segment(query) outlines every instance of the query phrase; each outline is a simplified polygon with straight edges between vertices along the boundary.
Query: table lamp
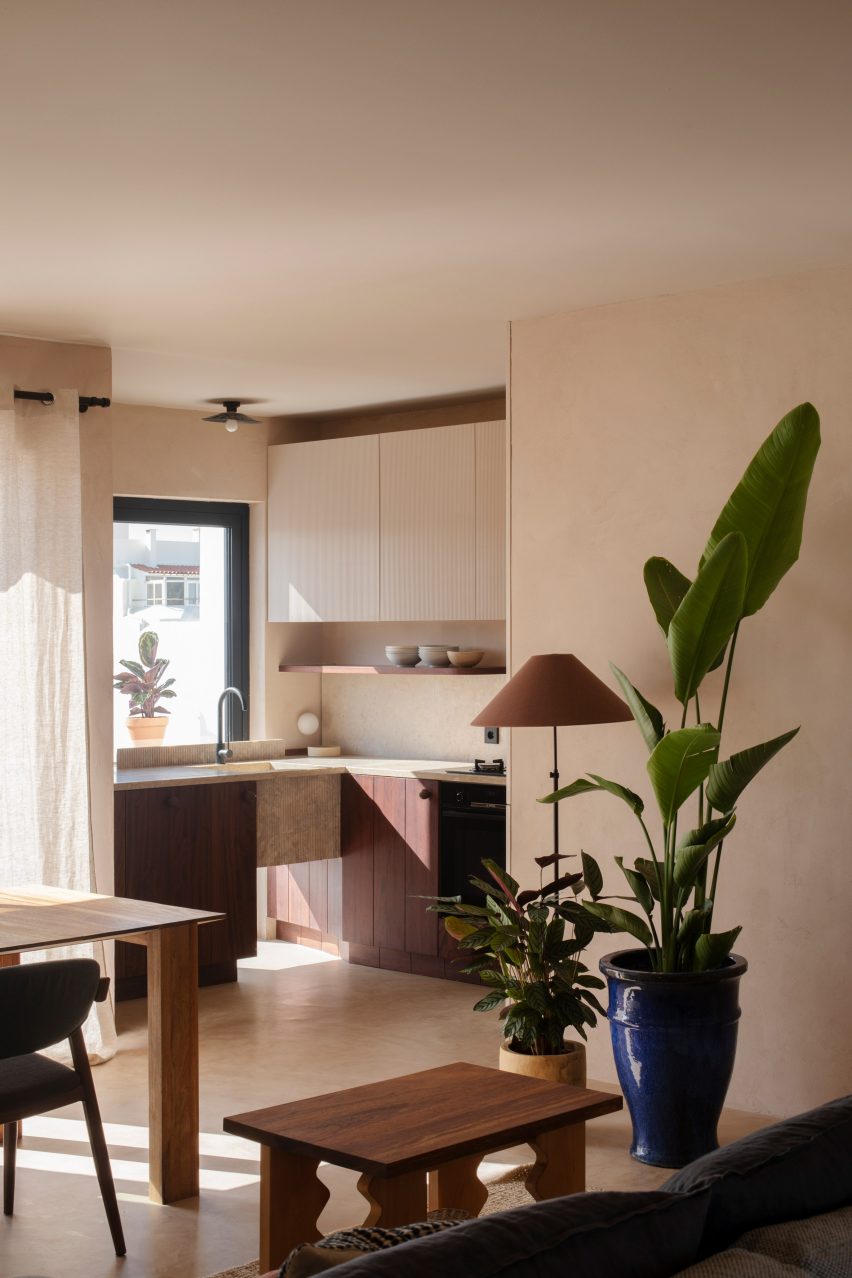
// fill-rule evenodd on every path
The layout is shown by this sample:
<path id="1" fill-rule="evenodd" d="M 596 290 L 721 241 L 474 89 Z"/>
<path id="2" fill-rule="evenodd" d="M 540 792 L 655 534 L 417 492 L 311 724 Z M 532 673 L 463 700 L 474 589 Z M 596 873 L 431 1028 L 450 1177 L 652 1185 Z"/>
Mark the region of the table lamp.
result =
<path id="1" fill-rule="evenodd" d="M 557 654 L 531 656 L 471 723 L 475 726 L 515 727 L 551 727 L 553 734 L 553 769 L 550 775 L 553 791 L 559 788 L 557 727 L 627 721 L 633 717 L 626 704 L 572 654 Z M 559 857 L 559 804 L 553 804 L 553 853 Z"/>

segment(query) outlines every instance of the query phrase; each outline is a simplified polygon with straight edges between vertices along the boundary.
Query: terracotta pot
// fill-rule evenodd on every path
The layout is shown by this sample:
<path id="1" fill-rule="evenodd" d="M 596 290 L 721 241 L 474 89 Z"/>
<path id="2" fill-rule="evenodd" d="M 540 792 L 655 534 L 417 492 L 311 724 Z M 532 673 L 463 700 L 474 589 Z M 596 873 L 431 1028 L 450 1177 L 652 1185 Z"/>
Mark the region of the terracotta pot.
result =
<path id="1" fill-rule="evenodd" d="M 571 1041 L 566 1041 L 564 1052 L 554 1055 L 527 1055 L 514 1051 L 504 1043 L 500 1046 L 499 1063 L 500 1069 L 552 1082 L 559 1082 L 578 1087 L 586 1087 L 586 1056 L 585 1045 Z"/>
<path id="2" fill-rule="evenodd" d="M 138 716 L 129 716 L 126 720 L 127 727 L 134 746 L 155 746 L 162 743 L 169 721 L 169 715 L 156 715 L 152 717 Z"/>

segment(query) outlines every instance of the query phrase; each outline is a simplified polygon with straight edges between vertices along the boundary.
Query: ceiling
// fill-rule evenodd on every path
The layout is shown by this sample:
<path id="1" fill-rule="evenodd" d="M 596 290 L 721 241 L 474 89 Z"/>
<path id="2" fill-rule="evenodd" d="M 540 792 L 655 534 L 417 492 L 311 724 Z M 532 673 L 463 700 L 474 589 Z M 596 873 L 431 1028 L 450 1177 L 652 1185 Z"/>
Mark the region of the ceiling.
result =
<path id="1" fill-rule="evenodd" d="M 0 97 L 0 332 L 108 343 L 114 353 L 114 399 L 189 408 L 228 394 L 259 400 L 258 413 L 309 413 L 500 387 L 505 382 L 506 320 L 633 297 L 852 261 L 852 8 L 846 0 L 319 0 L 7 0 L 0 7 L 4 60 Z"/>

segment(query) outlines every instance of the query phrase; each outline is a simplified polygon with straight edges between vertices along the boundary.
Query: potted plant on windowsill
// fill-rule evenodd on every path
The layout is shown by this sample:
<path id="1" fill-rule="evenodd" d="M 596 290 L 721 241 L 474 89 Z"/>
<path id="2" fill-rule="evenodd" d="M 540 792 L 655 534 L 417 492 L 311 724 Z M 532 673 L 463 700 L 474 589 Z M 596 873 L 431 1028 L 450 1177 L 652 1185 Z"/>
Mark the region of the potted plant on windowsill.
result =
<path id="1" fill-rule="evenodd" d="M 811 404 L 802 404 L 784 417 L 759 449 L 713 527 L 692 582 L 664 558 L 651 558 L 643 575 L 650 601 L 667 643 L 675 694 L 681 708 L 679 728 L 667 730 L 662 715 L 616 666 L 612 667 L 649 751 L 647 769 L 661 819 L 661 834 L 654 839 L 645 822 L 643 799 L 625 786 L 591 773 L 541 800 L 550 803 L 597 791 L 613 795 L 629 806 L 641 829 L 643 853 L 629 867 L 622 856 L 614 858 L 627 881 L 630 902 L 639 912 L 611 903 L 594 889 L 584 907 L 614 931 L 629 933 L 642 947 L 614 952 L 600 962 L 609 984 L 609 1021 L 618 1074 L 633 1121 L 633 1156 L 660 1166 L 680 1166 L 717 1147 L 716 1127 L 733 1068 L 739 1015 L 738 986 L 748 963 L 732 951 L 741 926 L 713 931 L 722 850 L 735 825 L 737 801 L 756 774 L 798 733 L 798 727 L 719 760 L 735 651 L 743 622 L 761 609 L 799 555 L 808 488 L 820 442 L 818 414 Z M 719 694 L 701 692 L 706 675 L 725 666 Z M 685 820 L 687 803 L 695 814 Z"/>
<path id="2" fill-rule="evenodd" d="M 580 957 L 595 931 L 610 929 L 576 899 L 587 887 L 594 893 L 601 885 L 600 871 L 592 857 L 582 854 L 583 871 L 559 875 L 560 853 L 536 859 L 543 873 L 546 868 L 557 877 L 535 890 L 520 891 L 517 881 L 488 858 L 481 861 L 492 882 L 471 876 L 470 882 L 484 893 L 486 904 L 468 904 L 455 897 L 438 898 L 427 908 L 444 916 L 445 928 L 463 950 L 471 950 L 472 962 L 462 971 L 477 974 L 490 991 L 475 1004 L 475 1011 L 490 1011 L 500 1006 L 504 1037 L 499 1060 L 501 1069 L 584 1087 L 587 1076 L 584 1043 L 564 1039 L 567 1027 L 572 1027 L 585 1041 L 587 1028 L 596 1025 L 597 1013 L 606 1014 L 593 991 L 604 988 L 604 981 L 590 973 Z M 563 891 L 572 895 L 562 900 Z"/>
<path id="3" fill-rule="evenodd" d="M 139 662 L 121 659 L 120 663 L 125 669 L 114 674 L 114 690 L 130 697 L 130 711 L 126 721 L 129 733 L 135 745 L 155 745 L 162 742 L 169 720 L 169 711 L 160 705 L 161 700 L 174 698 L 176 694 L 173 690 L 174 678 L 163 679 L 169 660 L 157 657 L 159 637 L 153 630 L 144 630 L 138 639 Z"/>

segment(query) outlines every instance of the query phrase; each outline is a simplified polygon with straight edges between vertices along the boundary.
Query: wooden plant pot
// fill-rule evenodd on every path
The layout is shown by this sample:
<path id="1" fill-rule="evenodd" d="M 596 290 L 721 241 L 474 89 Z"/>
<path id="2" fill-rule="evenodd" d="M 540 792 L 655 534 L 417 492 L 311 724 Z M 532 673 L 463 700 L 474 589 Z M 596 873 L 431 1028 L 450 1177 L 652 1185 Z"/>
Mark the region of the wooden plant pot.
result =
<path id="1" fill-rule="evenodd" d="M 152 717 L 138 716 L 129 716 L 126 720 L 127 727 L 132 741 L 135 746 L 154 746 L 162 744 L 169 721 L 169 715 L 156 715 Z"/>
<path id="2" fill-rule="evenodd" d="M 499 1064 L 500 1069 L 552 1082 L 559 1082 L 578 1087 L 586 1087 L 586 1052 L 584 1044 L 566 1040 L 564 1052 L 556 1055 L 527 1055 L 514 1051 L 504 1043 L 500 1045 Z"/>

